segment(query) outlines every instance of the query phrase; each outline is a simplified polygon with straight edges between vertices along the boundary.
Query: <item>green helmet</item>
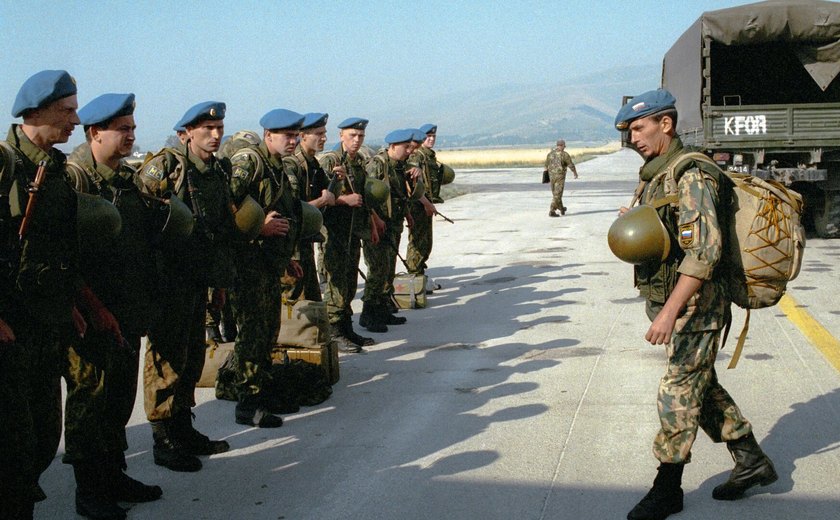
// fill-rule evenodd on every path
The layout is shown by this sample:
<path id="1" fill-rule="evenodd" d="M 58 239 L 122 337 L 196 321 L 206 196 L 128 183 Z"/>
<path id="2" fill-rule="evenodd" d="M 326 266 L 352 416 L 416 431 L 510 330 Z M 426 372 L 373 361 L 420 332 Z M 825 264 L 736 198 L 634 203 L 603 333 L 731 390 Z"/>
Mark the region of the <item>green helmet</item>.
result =
<path id="1" fill-rule="evenodd" d="M 421 176 L 416 181 L 413 189 L 409 195 L 409 200 L 419 200 L 425 193 L 425 184 Z"/>
<path id="2" fill-rule="evenodd" d="M 453 182 L 455 178 L 455 173 L 453 169 L 449 166 L 445 164 L 441 164 L 442 174 L 442 178 L 441 180 L 442 184 L 449 184 Z"/>
<path id="3" fill-rule="evenodd" d="M 89 249 L 94 246 L 102 239 L 109 240 L 117 237 L 121 231 L 122 223 L 120 214 L 116 207 L 110 202 L 97 195 L 92 195 L 84 193 L 77 193 L 77 211 L 76 218 L 78 239 L 82 249 Z"/>
<path id="4" fill-rule="evenodd" d="M 261 230 L 266 216 L 263 209 L 250 195 L 246 195 L 239 206 L 234 213 L 235 226 L 249 241 L 255 239 L 259 234 Z"/>
<path id="5" fill-rule="evenodd" d="M 390 194 L 390 186 L 385 182 L 379 179 L 372 177 L 367 177 L 365 185 L 364 196 L 368 203 L 377 204 L 382 204 L 387 200 Z"/>
<path id="6" fill-rule="evenodd" d="M 195 223 L 192 212 L 188 206 L 183 201 L 171 193 L 165 203 L 160 206 L 160 210 L 166 214 L 160 233 L 160 236 L 163 241 L 177 241 L 191 235 Z"/>
<path id="7" fill-rule="evenodd" d="M 259 145 L 261 141 L 260 137 L 257 133 L 250 130 L 240 130 L 224 141 L 216 154 L 217 157 L 230 159 L 239 150 L 246 147 L 255 147 Z"/>
<path id="8" fill-rule="evenodd" d="M 652 261 L 664 261 L 669 255 L 671 242 L 669 234 L 661 221 L 657 212 L 651 205 L 640 205 L 628 211 L 613 222 L 608 233 L 608 244 L 614 255 L 623 261 L 637 265 Z"/>
<path id="9" fill-rule="evenodd" d="M 319 233 L 323 224 L 323 215 L 319 209 L 312 205 L 304 201 L 301 201 L 301 226 L 300 237 L 305 239 L 312 237 Z"/>

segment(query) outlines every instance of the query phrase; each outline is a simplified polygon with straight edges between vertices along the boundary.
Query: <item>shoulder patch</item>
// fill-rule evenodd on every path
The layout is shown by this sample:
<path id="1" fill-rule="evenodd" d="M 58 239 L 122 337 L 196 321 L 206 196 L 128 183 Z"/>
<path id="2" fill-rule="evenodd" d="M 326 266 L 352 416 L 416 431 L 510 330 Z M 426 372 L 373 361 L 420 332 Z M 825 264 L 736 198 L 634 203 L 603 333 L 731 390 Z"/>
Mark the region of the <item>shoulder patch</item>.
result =
<path id="1" fill-rule="evenodd" d="M 164 172 L 159 168 L 153 164 L 149 164 L 144 170 L 144 174 L 147 176 L 157 180 L 158 181 L 162 181 L 164 177 Z"/>

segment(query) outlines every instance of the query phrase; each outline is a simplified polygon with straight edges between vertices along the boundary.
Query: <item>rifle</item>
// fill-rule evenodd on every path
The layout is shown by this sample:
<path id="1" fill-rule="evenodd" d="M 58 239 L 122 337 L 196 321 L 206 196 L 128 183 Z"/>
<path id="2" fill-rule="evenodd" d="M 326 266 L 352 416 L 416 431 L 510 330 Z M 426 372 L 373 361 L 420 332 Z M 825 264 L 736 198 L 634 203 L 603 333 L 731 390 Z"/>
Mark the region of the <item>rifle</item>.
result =
<path id="1" fill-rule="evenodd" d="M 28 189 L 29 197 L 26 209 L 19 230 L 19 239 L 23 241 L 28 232 L 29 227 L 39 195 L 39 192 L 43 185 L 46 172 L 46 159 L 39 162 L 36 172 L 34 181 Z"/>
<path id="2" fill-rule="evenodd" d="M 435 213 L 435 215 L 442 217 L 444 220 L 450 223 L 454 224 L 455 222 L 455 221 L 447 217 L 441 213 L 436 210 Z"/>

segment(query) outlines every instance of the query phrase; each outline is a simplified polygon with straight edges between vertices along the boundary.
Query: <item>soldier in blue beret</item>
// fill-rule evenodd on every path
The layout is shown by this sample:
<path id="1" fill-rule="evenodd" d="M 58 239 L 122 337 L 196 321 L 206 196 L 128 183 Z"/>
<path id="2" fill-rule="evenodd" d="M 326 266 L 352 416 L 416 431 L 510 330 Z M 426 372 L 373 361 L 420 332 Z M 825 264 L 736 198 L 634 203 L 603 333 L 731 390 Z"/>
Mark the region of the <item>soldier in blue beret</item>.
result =
<path id="1" fill-rule="evenodd" d="M 324 267 L 327 272 L 327 283 L 324 295 L 331 328 L 331 339 L 341 352 L 352 353 L 362 352 L 364 346 L 374 345 L 374 339 L 357 334 L 353 329 L 351 303 L 357 291 L 358 270 L 360 261 L 362 240 L 378 240 L 378 229 L 384 229 L 384 223 L 366 203 L 364 197 L 366 181 L 365 159 L 362 152 L 368 120 L 355 117 L 340 122 L 339 143 L 337 149 L 325 153 L 318 161 L 329 177 L 337 183 L 335 205 L 327 208 L 324 213 L 324 225 L 328 231 L 324 248 Z"/>
<path id="2" fill-rule="evenodd" d="M 177 197 L 194 211 L 195 223 L 192 235 L 166 248 L 161 257 L 161 286 L 168 289 L 158 295 L 156 302 L 162 316 L 150 329 L 144 369 L 144 395 L 147 418 L 152 426 L 154 442 L 153 455 L 155 463 L 175 471 L 199 471 L 203 465 L 197 456 L 221 453 L 229 449 L 228 442 L 212 440 L 194 428 L 192 411 L 195 387 L 201 375 L 205 357 L 205 324 L 208 289 L 213 288 L 211 304 L 222 309 L 226 297 L 225 289 L 231 286 L 234 276 L 233 243 L 238 237 L 231 208 L 229 190 L 230 162 L 215 158 L 224 134 L 225 103 L 208 101 L 190 107 L 175 126 L 185 127 L 186 141 L 175 148 L 164 148 L 145 164 L 137 176 L 142 191 L 156 198 Z"/>
<path id="3" fill-rule="evenodd" d="M 0 258 L 5 259 L 0 270 L 0 350 L 0 401 L 3 407 L 0 413 L 0 486 L 3 511 L 14 518 L 31 518 L 34 502 L 46 498 L 38 485 L 39 477 L 55 456 L 61 433 L 61 368 L 67 355 L 65 339 L 72 330 L 82 336 L 87 328 L 86 319 L 96 329 L 119 335 L 119 324 L 86 284 L 81 276 L 76 221 L 68 216 L 77 214 L 76 196 L 66 180 L 65 155 L 53 146 L 66 142 L 79 122 L 75 80 L 65 71 L 38 72 L 23 83 L 13 105 L 12 116 L 23 118 L 23 123 L 11 125 L 6 141 L 0 142 L 0 216 L 0 237 Z M 26 188 L 38 182 L 38 190 L 30 196 Z"/>
<path id="4" fill-rule="evenodd" d="M 659 463 L 658 472 L 650 491 L 627 515 L 630 520 L 662 519 L 683 509 L 682 474 L 700 427 L 715 442 L 725 442 L 736 464 L 727 481 L 715 487 L 711 495 L 717 500 L 736 500 L 753 486 L 770 484 L 778 478 L 772 463 L 759 446 L 750 424 L 730 395 L 719 383 L 714 366 L 722 330 L 730 320 L 730 305 L 718 265 L 725 252 L 722 225 L 718 218 L 721 213 L 719 184 L 724 181 L 722 172 L 712 161 L 689 157 L 676 133 L 677 113 L 673 96 L 661 88 L 633 98 L 620 110 L 615 119 L 616 128 L 630 130 L 630 141 L 646 161 L 640 170 L 641 189 L 633 200 L 656 207 L 663 226 L 669 234 L 671 246 L 667 258 L 635 266 L 634 280 L 646 302 L 646 310 L 651 323 L 644 339 L 654 345 L 664 345 L 668 360 L 657 398 L 660 429 L 653 442 L 653 452 Z M 654 205 L 673 196 L 677 204 Z M 620 214 L 629 210 L 621 207 Z"/>
<path id="5" fill-rule="evenodd" d="M 63 462 L 73 465 L 76 482 L 76 507 L 78 513 L 94 518 L 122 518 L 125 514 L 117 502 L 145 502 L 159 499 L 163 493 L 160 487 L 144 484 L 124 474 L 126 463 L 124 452 L 127 448 L 125 428 L 133 410 L 136 395 L 141 339 L 153 322 L 156 297 L 148 280 L 157 279 L 153 238 L 157 234 L 151 227 L 159 212 L 147 205 L 135 183 L 135 170 L 122 161 L 131 154 L 135 139 L 135 94 L 108 93 L 94 99 L 77 112 L 85 129 L 86 145 L 75 149 L 67 165 L 68 177 L 79 192 L 100 197 L 116 205 L 122 220 L 121 233 L 113 240 L 100 239 L 95 248 L 82 248 L 82 272 L 86 280 L 119 322 L 124 342 L 118 345 L 110 334 L 93 330 L 69 350 L 65 376 L 67 391 L 65 410 L 65 452 Z"/>
<path id="6" fill-rule="evenodd" d="M 299 198 L 322 210 L 335 204 L 335 194 L 329 190 L 330 184 L 329 179 L 315 156 L 323 151 L 327 138 L 327 129 L 328 113 L 307 113 L 304 118 L 300 133 L 298 146 L 293 154 L 284 158 L 288 178 Z M 323 243 L 324 236 L 320 233 L 303 241 L 300 246 L 300 263 L 303 270 L 303 276 L 294 289 L 302 289 L 302 298 L 313 301 L 322 301 L 322 297 L 315 260 L 314 245 Z M 338 192 L 338 187 L 334 183 L 333 190 Z"/>

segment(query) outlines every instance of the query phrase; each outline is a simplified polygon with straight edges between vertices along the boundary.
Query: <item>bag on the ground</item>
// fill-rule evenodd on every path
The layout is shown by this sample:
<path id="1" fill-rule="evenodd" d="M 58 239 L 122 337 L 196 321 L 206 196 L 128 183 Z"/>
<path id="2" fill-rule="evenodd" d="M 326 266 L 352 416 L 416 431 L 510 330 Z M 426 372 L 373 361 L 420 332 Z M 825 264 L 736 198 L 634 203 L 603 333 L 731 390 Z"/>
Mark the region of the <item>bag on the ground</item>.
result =
<path id="1" fill-rule="evenodd" d="M 216 383 L 217 375 L 222 365 L 224 364 L 228 357 L 232 355 L 234 343 L 221 343 L 211 340 L 207 340 L 205 354 L 205 363 L 199 380 L 196 386 L 206 388 L 213 388 Z"/>
<path id="2" fill-rule="evenodd" d="M 426 291 L 427 275 L 400 273 L 394 277 L 393 286 L 394 298 L 398 307 L 404 309 L 425 308 L 427 304 Z"/>
<path id="3" fill-rule="evenodd" d="M 325 303 L 307 300 L 289 300 L 283 297 L 281 309 L 281 324 L 278 336 L 277 343 L 281 345 L 304 348 L 315 348 L 325 344 L 329 340 L 330 328 Z"/>
<path id="4" fill-rule="evenodd" d="M 542 182 L 543 184 L 548 183 L 550 182 L 550 178 L 548 170 L 544 170 L 542 173 Z"/>

